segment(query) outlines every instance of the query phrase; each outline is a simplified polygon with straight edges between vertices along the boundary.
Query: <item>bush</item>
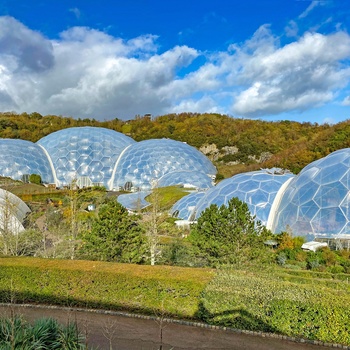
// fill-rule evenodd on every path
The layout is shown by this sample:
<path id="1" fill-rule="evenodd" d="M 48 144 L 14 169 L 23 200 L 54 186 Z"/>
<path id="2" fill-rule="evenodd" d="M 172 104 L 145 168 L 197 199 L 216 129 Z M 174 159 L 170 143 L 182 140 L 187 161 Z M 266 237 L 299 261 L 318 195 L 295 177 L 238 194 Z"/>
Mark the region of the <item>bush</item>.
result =
<path id="1" fill-rule="evenodd" d="M 31 174 L 29 177 L 30 184 L 31 183 L 40 185 L 42 182 L 41 176 L 37 174 Z"/>
<path id="2" fill-rule="evenodd" d="M 79 332 L 75 323 L 70 323 L 66 326 L 62 326 L 55 320 L 50 318 L 46 319 L 39 319 L 32 325 L 23 320 L 20 316 L 15 316 L 10 318 L 4 318 L 0 319 L 0 348 L 3 349 L 50 350 L 55 349 L 70 349 L 72 350 L 85 349 L 82 336 Z"/>

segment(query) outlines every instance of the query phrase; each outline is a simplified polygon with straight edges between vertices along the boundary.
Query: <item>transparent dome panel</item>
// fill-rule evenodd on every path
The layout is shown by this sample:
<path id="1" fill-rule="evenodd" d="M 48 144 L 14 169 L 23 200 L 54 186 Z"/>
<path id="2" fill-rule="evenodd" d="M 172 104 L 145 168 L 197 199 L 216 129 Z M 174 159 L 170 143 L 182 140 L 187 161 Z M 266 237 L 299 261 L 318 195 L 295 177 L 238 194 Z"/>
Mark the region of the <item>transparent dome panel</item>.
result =
<path id="1" fill-rule="evenodd" d="M 136 212 L 145 208 L 151 205 L 152 204 L 145 199 L 145 198 L 151 194 L 151 191 L 139 191 L 141 192 L 137 192 L 128 194 L 122 194 L 117 197 L 117 201 L 127 209 L 132 211 L 136 211 Z"/>
<path id="2" fill-rule="evenodd" d="M 114 167 L 122 151 L 130 145 L 136 143 L 133 139 L 113 130 L 95 127 L 75 127 L 61 130 L 53 133 L 36 142 L 45 149 L 49 155 L 56 171 L 57 185 L 62 186 L 68 185 L 75 179 L 81 176 L 87 176 L 94 182 L 101 183 L 108 188 Z"/>
<path id="3" fill-rule="evenodd" d="M 298 176 L 292 180 L 283 194 L 274 219 L 273 227 L 275 233 L 285 231 L 287 226 L 293 228 L 293 234 L 308 237 L 321 234 L 330 238 L 344 231 L 348 224 L 350 219 L 349 200 L 350 183 L 349 168 L 350 148 L 337 151 L 327 156 L 310 164 L 302 170 Z"/>
<path id="4" fill-rule="evenodd" d="M 203 173 L 199 172 L 188 172 L 183 171 L 179 172 L 171 172 L 167 174 L 160 178 L 158 182 L 158 186 L 163 187 L 177 185 L 188 187 L 192 187 L 198 189 L 207 189 L 213 187 L 212 180 L 209 176 Z"/>
<path id="5" fill-rule="evenodd" d="M 33 142 L 16 139 L 0 139 L 0 176 L 10 177 L 15 180 L 22 180 L 23 175 L 27 175 L 36 174 L 41 176 L 42 182 L 47 183 L 54 183 L 53 172 L 48 159 L 42 148 Z"/>
<path id="6" fill-rule="evenodd" d="M 134 188 L 147 189 L 151 188 L 164 176 L 173 172 L 191 172 L 194 177 L 196 173 L 202 173 L 213 177 L 216 173 L 216 169 L 207 157 L 193 147 L 181 142 L 168 139 L 156 139 L 138 142 L 132 145 L 123 153 L 119 160 L 114 179 L 113 188 L 122 188 L 127 181 L 131 182 Z M 135 173 L 130 173 L 130 164 L 139 170 Z"/>
<path id="7" fill-rule="evenodd" d="M 226 179 L 213 188 L 207 191 L 205 195 L 198 204 L 195 211 L 196 218 L 198 218 L 203 210 L 212 204 L 223 205 L 227 205 L 229 200 L 236 197 L 243 201 L 247 204 L 251 214 L 256 216 L 256 220 L 260 221 L 262 224 L 266 225 L 273 201 L 278 191 L 284 182 L 295 176 L 289 172 L 284 173 L 281 169 L 265 169 L 258 171 L 245 173 L 236 175 L 229 179 Z"/>
<path id="8" fill-rule="evenodd" d="M 205 194 L 205 192 L 195 192 L 187 195 L 182 198 L 174 204 L 170 211 L 171 215 L 184 220 L 189 220 L 193 217 L 193 213 L 196 206 L 200 200 Z M 177 214 L 176 216 L 173 214 Z"/>

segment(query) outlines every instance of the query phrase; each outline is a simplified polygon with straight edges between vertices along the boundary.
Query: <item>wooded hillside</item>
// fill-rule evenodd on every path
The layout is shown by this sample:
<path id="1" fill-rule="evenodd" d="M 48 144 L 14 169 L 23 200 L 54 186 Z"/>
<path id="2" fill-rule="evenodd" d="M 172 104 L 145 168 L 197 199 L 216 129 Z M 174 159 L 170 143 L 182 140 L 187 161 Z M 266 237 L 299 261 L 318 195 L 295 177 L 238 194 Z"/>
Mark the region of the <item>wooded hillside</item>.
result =
<path id="1" fill-rule="evenodd" d="M 259 120 L 239 119 L 217 114 L 196 114 L 192 113 L 172 114 L 152 118 L 148 116 L 140 117 L 127 121 L 116 119 L 108 121 L 98 121 L 94 119 L 80 119 L 51 115 L 43 116 L 38 113 L 26 113 L 18 114 L 10 112 L 0 113 L 0 138 L 17 138 L 36 142 L 41 138 L 53 132 L 66 128 L 80 126 L 92 126 L 109 128 L 127 135 L 138 141 L 155 138 L 169 138 L 185 142 L 202 150 L 216 165 L 221 175 L 228 177 L 240 172 L 249 171 L 269 167 L 279 167 L 288 169 L 297 174 L 302 168 L 311 162 L 327 155 L 336 150 L 350 146 L 350 120 L 333 125 L 304 123 L 285 121 L 271 122 Z"/>

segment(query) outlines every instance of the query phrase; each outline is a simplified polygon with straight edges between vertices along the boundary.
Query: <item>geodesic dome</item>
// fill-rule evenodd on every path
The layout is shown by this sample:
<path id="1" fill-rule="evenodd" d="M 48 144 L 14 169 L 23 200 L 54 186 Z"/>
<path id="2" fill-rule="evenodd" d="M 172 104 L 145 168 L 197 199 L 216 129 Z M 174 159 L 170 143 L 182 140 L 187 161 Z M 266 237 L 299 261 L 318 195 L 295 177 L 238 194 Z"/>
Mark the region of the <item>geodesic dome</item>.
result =
<path id="1" fill-rule="evenodd" d="M 216 175 L 216 170 L 212 163 L 203 154 L 193 147 L 185 143 L 168 139 L 155 139 L 138 142 L 127 148 L 118 161 L 113 184 L 113 188 L 121 188 L 128 189 L 132 188 L 146 190 L 156 187 L 163 176 L 177 172 L 183 172 L 195 176 L 199 173 L 209 177 Z M 190 184 L 195 182 L 188 177 Z M 202 186 L 206 186 L 205 182 Z"/>
<path id="2" fill-rule="evenodd" d="M 195 218 L 199 217 L 202 211 L 209 207 L 212 203 L 218 206 L 227 205 L 228 201 L 234 197 L 238 197 L 239 199 L 247 204 L 251 214 L 264 225 L 266 225 L 274 199 L 278 191 L 285 182 L 295 175 L 280 169 L 262 169 L 264 170 L 250 172 L 239 174 L 224 180 L 217 185 L 206 192 L 205 195 L 198 203 L 195 210 Z"/>
<path id="3" fill-rule="evenodd" d="M 0 234 L 4 232 L 8 233 L 17 234 L 24 230 L 23 224 L 22 224 L 25 217 L 30 211 L 29 207 L 18 197 L 10 192 L 2 189 L 0 189 Z"/>
<path id="4" fill-rule="evenodd" d="M 350 169 L 350 148 L 335 151 L 329 155 L 306 166 L 288 185 L 283 193 L 278 200 L 276 207 L 276 213 L 273 219 L 272 227 L 272 231 L 276 233 L 284 231 L 292 232 L 293 235 L 304 236 L 309 238 L 320 237 L 333 237 L 339 234 L 350 234 Z"/>
<path id="5" fill-rule="evenodd" d="M 49 183 L 53 183 L 53 171 L 46 155 L 42 148 L 36 144 L 29 141 L 14 139 L 0 139 L 0 176 L 9 177 L 15 180 L 22 180 L 22 175 L 27 175 L 36 174 L 40 175 L 43 182 Z"/>
<path id="6" fill-rule="evenodd" d="M 54 132 L 36 142 L 45 149 L 51 160 L 54 168 L 56 177 L 55 182 L 57 186 L 69 185 L 74 180 L 80 177 L 89 177 L 92 183 L 104 185 L 108 188 L 108 181 L 111 179 L 115 165 L 120 155 L 124 149 L 136 141 L 121 133 L 108 129 L 96 127 L 74 127 Z"/>
<path id="7" fill-rule="evenodd" d="M 133 211 L 135 211 L 143 209 L 151 205 L 151 203 L 144 199 L 152 193 L 151 191 L 141 191 L 139 192 L 130 193 L 126 194 L 122 194 L 117 197 L 117 201 L 127 209 Z"/>
<path id="8" fill-rule="evenodd" d="M 190 188 L 203 189 L 207 189 L 213 187 L 213 180 L 208 175 L 201 172 L 187 171 L 174 171 L 166 174 L 158 180 L 158 187 L 165 187 L 170 186 L 179 185 Z"/>
<path id="9" fill-rule="evenodd" d="M 174 217 L 185 220 L 190 220 L 197 205 L 201 198 L 205 197 L 205 192 L 193 192 L 183 197 L 178 201 L 174 204 L 170 211 L 170 214 Z"/>

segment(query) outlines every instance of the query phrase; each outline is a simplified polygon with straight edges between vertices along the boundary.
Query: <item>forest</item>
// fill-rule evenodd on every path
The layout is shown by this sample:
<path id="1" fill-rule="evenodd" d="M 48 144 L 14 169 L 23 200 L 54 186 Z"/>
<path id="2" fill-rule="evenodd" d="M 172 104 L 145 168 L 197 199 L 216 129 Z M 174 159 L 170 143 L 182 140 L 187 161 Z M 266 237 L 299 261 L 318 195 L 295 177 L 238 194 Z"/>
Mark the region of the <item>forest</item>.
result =
<path id="1" fill-rule="evenodd" d="M 235 118 L 226 115 L 212 114 L 183 113 L 152 117 L 148 115 L 138 116 L 131 120 L 125 121 L 117 119 L 105 121 L 100 121 L 93 119 L 76 119 L 69 117 L 50 115 L 43 116 L 38 113 L 26 113 L 18 114 L 10 112 L 0 113 L 0 138 L 17 138 L 34 142 L 51 133 L 65 128 L 85 126 L 105 127 L 125 134 L 138 141 L 157 138 L 169 138 L 187 143 L 203 151 L 214 163 L 218 169 L 219 177 L 226 178 L 238 173 L 265 168 L 277 167 L 287 169 L 296 174 L 305 166 L 311 162 L 321 158 L 338 149 L 349 147 L 350 143 L 350 120 L 331 125 L 323 124 L 300 123 L 286 120 L 271 122 L 267 121 Z"/>

